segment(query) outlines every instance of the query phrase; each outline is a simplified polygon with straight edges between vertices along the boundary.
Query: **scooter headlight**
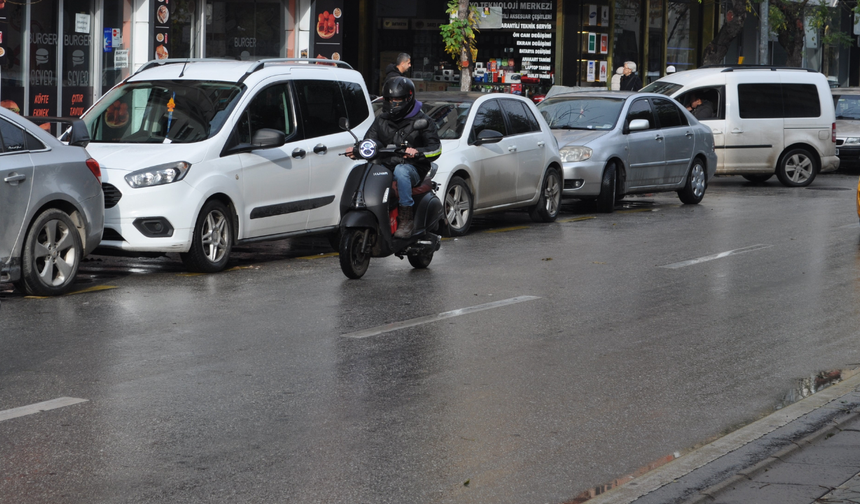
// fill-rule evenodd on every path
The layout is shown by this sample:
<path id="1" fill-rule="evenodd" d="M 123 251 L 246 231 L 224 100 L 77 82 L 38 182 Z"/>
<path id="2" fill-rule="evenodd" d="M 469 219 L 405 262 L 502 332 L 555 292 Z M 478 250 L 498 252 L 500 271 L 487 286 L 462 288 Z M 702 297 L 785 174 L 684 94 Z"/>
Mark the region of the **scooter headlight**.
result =
<path id="1" fill-rule="evenodd" d="M 362 158 L 370 160 L 376 156 L 377 148 L 376 142 L 372 140 L 368 139 L 363 141 L 359 144 L 359 154 Z"/>

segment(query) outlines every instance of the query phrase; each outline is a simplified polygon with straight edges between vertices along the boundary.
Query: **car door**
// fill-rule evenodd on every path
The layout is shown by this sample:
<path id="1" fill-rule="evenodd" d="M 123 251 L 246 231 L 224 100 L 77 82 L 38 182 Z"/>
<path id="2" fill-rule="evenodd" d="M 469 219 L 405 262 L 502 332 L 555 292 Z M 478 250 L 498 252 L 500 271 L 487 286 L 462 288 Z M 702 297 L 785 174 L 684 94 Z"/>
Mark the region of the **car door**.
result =
<path id="1" fill-rule="evenodd" d="M 664 136 L 658 128 L 649 98 L 638 98 L 633 100 L 628 109 L 625 124 L 625 128 L 627 140 L 627 170 L 626 183 L 627 189 L 657 185 L 661 183 L 665 166 Z M 649 129 L 636 131 L 629 131 L 630 122 L 636 119 L 646 119 L 649 123 Z"/>
<path id="2" fill-rule="evenodd" d="M 698 118 L 699 122 L 711 129 L 714 139 L 715 150 L 717 154 L 717 170 L 722 172 L 725 161 L 725 151 L 726 141 L 728 137 L 727 131 L 726 108 L 726 87 L 723 85 L 711 87 L 703 87 L 684 92 L 683 94 L 676 96 L 677 101 L 684 107 L 689 106 L 691 99 L 694 95 L 700 98 L 706 99 L 712 103 L 716 117 L 708 118 Z"/>
<path id="3" fill-rule="evenodd" d="M 268 86 L 256 94 L 239 119 L 235 130 L 240 143 L 250 143 L 253 133 L 262 128 L 271 128 L 284 132 L 287 139 L 286 144 L 279 148 L 263 149 L 237 154 L 242 168 L 244 209 L 241 216 L 245 231 L 243 238 L 250 238 L 291 232 L 305 229 L 309 211 L 308 199 L 310 164 L 308 157 L 309 143 L 300 137 L 294 99 L 288 81 Z"/>
<path id="4" fill-rule="evenodd" d="M 8 261 L 17 241 L 23 238 L 24 222 L 28 209 L 33 189 L 35 172 L 31 158 L 26 148 L 26 133 L 16 125 L 0 117 L 0 177 L 2 181 L 0 185 L 0 200 L 2 208 L 0 212 L 0 262 Z"/>
<path id="5" fill-rule="evenodd" d="M 496 97 L 483 102 L 475 110 L 475 116 L 469 136 L 470 147 L 465 154 L 475 168 L 476 178 L 475 183 L 474 208 L 478 209 L 513 203 L 517 200 L 517 179 L 518 163 L 515 144 L 508 135 L 504 114 Z M 503 138 L 498 142 L 475 145 L 476 137 L 484 130 L 493 130 L 502 134 Z"/>
<path id="6" fill-rule="evenodd" d="M 728 130 L 725 143 L 723 170 L 730 173 L 749 172 L 774 172 L 778 154 L 782 152 L 784 141 L 784 125 L 781 83 L 761 83 L 757 75 L 746 75 L 739 71 L 736 86 L 728 86 L 728 96 L 726 113 Z"/>
<path id="7" fill-rule="evenodd" d="M 546 149 L 546 141 L 538 123 L 531 111 L 520 101 L 515 99 L 499 99 L 500 103 L 510 126 L 510 139 L 514 146 L 516 151 L 518 169 L 517 174 L 516 197 L 518 201 L 527 201 L 533 199 L 538 191 L 542 176 L 545 169 L 544 161 Z"/>
<path id="8" fill-rule="evenodd" d="M 307 228 L 312 229 L 338 225 L 340 218 L 340 202 L 348 174 L 355 161 L 340 155 L 355 142 L 350 133 L 340 129 L 338 122 L 341 117 L 347 117 L 352 127 L 357 127 L 369 117 L 367 99 L 362 87 L 358 83 L 304 79 L 295 79 L 293 83 L 300 110 L 304 135 L 309 145 L 308 158 L 310 162 L 310 186 L 307 198 L 309 210 Z M 357 130 L 354 134 L 363 138 L 364 131 Z"/>
<path id="9" fill-rule="evenodd" d="M 685 115 L 674 100 L 662 98 L 653 98 L 653 105 L 656 112 L 660 127 L 660 131 L 664 137 L 664 146 L 666 165 L 666 169 L 663 175 L 662 183 L 668 185 L 677 184 L 683 180 L 693 155 L 695 143 L 695 134 Z"/>

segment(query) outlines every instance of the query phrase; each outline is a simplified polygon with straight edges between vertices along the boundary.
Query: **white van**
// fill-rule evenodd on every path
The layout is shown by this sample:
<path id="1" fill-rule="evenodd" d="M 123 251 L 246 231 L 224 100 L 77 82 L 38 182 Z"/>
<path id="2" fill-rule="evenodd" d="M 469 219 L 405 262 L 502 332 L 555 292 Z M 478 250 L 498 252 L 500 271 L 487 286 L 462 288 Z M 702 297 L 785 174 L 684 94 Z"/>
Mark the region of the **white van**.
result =
<path id="1" fill-rule="evenodd" d="M 350 133 L 339 128 L 338 119 L 347 117 L 357 135 L 362 136 L 373 121 L 369 96 L 362 76 L 342 62 L 284 59 L 255 61 L 177 60 L 153 61 L 104 95 L 83 117 L 91 137 L 89 151 L 101 163 L 105 205 L 105 228 L 101 246 L 131 252 L 180 253 L 183 261 L 191 270 L 215 272 L 225 268 L 234 244 L 314 234 L 334 234 L 338 230 L 344 186 L 354 161 L 338 155 L 354 142 Z"/>
<path id="2" fill-rule="evenodd" d="M 688 108 L 695 97 L 712 104 L 713 117 L 696 117 L 704 124 L 712 128 L 718 158 L 717 175 L 741 175 L 752 182 L 764 182 L 776 174 L 782 184 L 791 187 L 808 186 L 819 172 L 835 171 L 839 166 L 837 154 L 834 106 L 828 82 L 823 74 L 800 68 L 740 66 L 708 67 L 671 74 L 648 85 L 641 91 L 661 93 L 672 97 Z"/>

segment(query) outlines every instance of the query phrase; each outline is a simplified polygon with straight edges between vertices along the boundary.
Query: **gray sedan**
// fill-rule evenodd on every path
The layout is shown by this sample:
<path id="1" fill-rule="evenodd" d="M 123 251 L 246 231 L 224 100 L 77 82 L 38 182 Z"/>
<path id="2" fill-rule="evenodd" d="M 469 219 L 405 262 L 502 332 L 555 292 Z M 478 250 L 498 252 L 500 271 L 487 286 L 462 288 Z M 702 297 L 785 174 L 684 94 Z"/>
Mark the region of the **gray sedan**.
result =
<path id="1" fill-rule="evenodd" d="M 557 138 L 563 165 L 563 197 L 596 200 L 599 212 L 612 212 L 617 201 L 627 194 L 676 191 L 684 204 L 697 204 L 702 200 L 708 183 L 715 173 L 717 160 L 714 148 L 713 134 L 675 101 L 662 95 L 649 93 L 604 92 L 575 92 L 558 94 L 543 101 L 537 106 Z"/>
<path id="2" fill-rule="evenodd" d="M 0 214 L 0 282 L 13 282 L 21 290 L 32 295 L 56 295 L 67 291 L 71 286 L 83 257 L 98 245 L 102 236 L 104 220 L 104 198 L 101 185 L 99 164 L 84 149 L 89 137 L 85 125 L 79 119 L 69 120 L 73 127 L 68 131 L 69 145 L 64 144 L 28 120 L 0 108 L 0 200 L 2 207 Z"/>

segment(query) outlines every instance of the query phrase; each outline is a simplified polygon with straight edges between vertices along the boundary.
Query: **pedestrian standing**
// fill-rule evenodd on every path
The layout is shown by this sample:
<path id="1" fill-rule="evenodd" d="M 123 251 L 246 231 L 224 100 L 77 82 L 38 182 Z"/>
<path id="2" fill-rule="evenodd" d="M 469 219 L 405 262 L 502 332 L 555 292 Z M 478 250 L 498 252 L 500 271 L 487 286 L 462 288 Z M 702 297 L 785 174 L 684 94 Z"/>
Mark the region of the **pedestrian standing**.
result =
<path id="1" fill-rule="evenodd" d="M 621 77 L 620 88 L 623 91 L 639 91 L 642 87 L 642 82 L 638 75 L 635 74 L 637 66 L 636 66 L 635 62 L 629 61 L 624 63 L 623 72 L 623 76 Z"/>
<path id="2" fill-rule="evenodd" d="M 624 68 L 619 66 L 616 70 L 615 75 L 612 76 L 611 81 L 610 90 L 617 91 L 621 89 L 621 79 L 623 74 Z"/>
<path id="3" fill-rule="evenodd" d="M 384 82 L 395 77 L 405 77 L 406 72 L 411 68 L 411 56 L 406 53 L 400 53 L 397 57 L 394 63 L 389 64 L 386 68 Z"/>

